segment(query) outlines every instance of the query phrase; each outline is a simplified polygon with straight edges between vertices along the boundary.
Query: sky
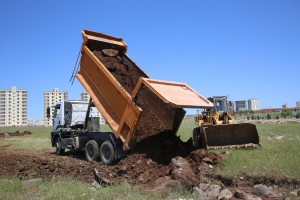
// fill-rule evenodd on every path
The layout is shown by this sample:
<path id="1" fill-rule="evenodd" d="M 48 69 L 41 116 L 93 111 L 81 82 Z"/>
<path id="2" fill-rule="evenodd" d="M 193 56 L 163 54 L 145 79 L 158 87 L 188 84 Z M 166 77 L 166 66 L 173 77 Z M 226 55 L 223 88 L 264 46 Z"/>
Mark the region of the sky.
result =
<path id="1" fill-rule="evenodd" d="M 85 91 L 77 79 L 70 85 L 70 79 L 82 42 L 81 30 L 85 29 L 103 33 L 124 39 L 128 46 L 127 55 L 133 59 L 151 78 L 170 81 L 183 82 L 188 84 L 205 97 L 225 95 L 232 101 L 256 98 L 260 99 L 261 108 L 280 108 L 284 103 L 293 108 L 300 99 L 300 1 L 296 0 L 226 0 L 192 0 L 188 1 L 170 0 L 160 1 L 156 0 L 146 1 L 133 0 L 129 1 L 116 0 L 112 1 L 97 0 L 93 1 L 65 0 L 1 0 L 0 7 L 0 36 L 1 40 L 0 67 L 0 89 L 10 89 L 13 85 L 20 89 L 28 90 L 28 119 L 43 119 L 43 93 L 57 88 L 62 91 L 68 91 L 69 99 L 80 99 L 80 93 Z"/>

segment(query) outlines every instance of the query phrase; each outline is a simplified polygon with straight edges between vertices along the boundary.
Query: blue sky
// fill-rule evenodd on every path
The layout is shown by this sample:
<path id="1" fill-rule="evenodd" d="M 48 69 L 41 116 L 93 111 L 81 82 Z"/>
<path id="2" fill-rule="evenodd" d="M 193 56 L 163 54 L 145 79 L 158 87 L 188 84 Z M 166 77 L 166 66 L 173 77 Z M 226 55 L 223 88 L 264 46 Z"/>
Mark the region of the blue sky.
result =
<path id="1" fill-rule="evenodd" d="M 79 99 L 83 88 L 77 80 L 72 86 L 69 81 L 82 42 L 81 29 L 87 29 L 123 38 L 128 46 L 127 54 L 151 77 L 157 79 L 187 83 L 204 96 L 228 95 L 230 100 L 246 100 L 250 98 L 260 98 L 261 108 L 274 107 L 279 107 L 287 103 L 291 107 L 295 107 L 295 102 L 300 100 L 299 86 L 300 66 L 300 1 L 255 0 L 209 1 L 200 0 L 188 1 L 178 1 L 174 0 L 158 1 L 154 0 L 148 1 L 110 1 L 42 0 L 1 0 L 0 9 L 0 30 L 1 45 L 0 64 L 1 70 L 0 89 L 8 89 L 15 85 L 19 88 L 28 90 L 28 118 L 43 119 L 43 92 L 59 88 L 59 90 L 68 91 L 70 99 Z"/>

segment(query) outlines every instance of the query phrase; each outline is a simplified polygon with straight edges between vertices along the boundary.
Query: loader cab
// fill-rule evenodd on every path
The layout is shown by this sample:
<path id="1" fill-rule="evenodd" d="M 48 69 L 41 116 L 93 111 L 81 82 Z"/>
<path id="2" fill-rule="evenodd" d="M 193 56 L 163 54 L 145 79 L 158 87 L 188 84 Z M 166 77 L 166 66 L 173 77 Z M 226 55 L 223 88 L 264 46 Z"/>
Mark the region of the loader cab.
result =
<path id="1" fill-rule="evenodd" d="M 213 104 L 214 102 L 214 107 L 212 108 L 212 112 L 221 112 L 219 113 L 227 112 L 228 110 L 227 101 L 227 97 L 225 96 L 221 96 L 219 97 L 212 97 L 208 98 Z"/>

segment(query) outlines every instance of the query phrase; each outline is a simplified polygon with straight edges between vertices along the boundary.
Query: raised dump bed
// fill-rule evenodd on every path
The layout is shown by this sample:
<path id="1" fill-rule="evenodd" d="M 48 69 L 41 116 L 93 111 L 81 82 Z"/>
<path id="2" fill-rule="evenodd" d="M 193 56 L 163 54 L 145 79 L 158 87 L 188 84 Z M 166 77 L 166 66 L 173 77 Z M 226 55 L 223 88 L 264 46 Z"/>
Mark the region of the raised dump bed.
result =
<path id="1" fill-rule="evenodd" d="M 129 145 L 132 140 L 139 142 L 149 137 L 162 133 L 176 134 L 179 127 L 185 114 L 184 108 L 211 108 L 213 104 L 186 84 L 150 79 L 148 75 L 131 60 L 126 54 L 127 46 L 123 39 L 110 36 L 86 30 L 82 30 L 83 42 L 81 50 L 80 69 L 76 76 L 90 95 L 95 105 L 107 121 L 116 137 L 121 139 L 124 144 L 123 149 L 129 149 Z"/>

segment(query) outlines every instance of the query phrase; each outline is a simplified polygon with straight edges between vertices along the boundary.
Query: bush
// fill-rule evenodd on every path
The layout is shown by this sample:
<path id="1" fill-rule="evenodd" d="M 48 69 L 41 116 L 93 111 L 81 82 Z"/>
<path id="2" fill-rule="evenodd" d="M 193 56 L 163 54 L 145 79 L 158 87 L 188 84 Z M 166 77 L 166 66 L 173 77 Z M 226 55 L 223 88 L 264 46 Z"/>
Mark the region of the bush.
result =
<path id="1" fill-rule="evenodd" d="M 257 119 L 260 120 L 260 116 L 258 114 Z"/>
<path id="2" fill-rule="evenodd" d="M 298 119 L 299 117 L 300 119 L 300 112 L 298 112 L 295 117 Z"/>
<path id="3" fill-rule="evenodd" d="M 279 119 L 279 116 L 277 114 L 276 119 Z"/>
<path id="4" fill-rule="evenodd" d="M 251 117 L 252 120 L 255 120 L 255 116 L 253 114 Z"/>
<path id="5" fill-rule="evenodd" d="M 292 112 L 282 112 L 281 115 L 283 118 L 291 117 L 292 116 Z"/>
<path id="6" fill-rule="evenodd" d="M 271 119 L 271 115 L 269 114 L 267 114 L 267 118 L 268 120 Z"/>
<path id="7" fill-rule="evenodd" d="M 251 117 L 247 116 L 247 120 L 251 119 L 249 118 Z"/>

